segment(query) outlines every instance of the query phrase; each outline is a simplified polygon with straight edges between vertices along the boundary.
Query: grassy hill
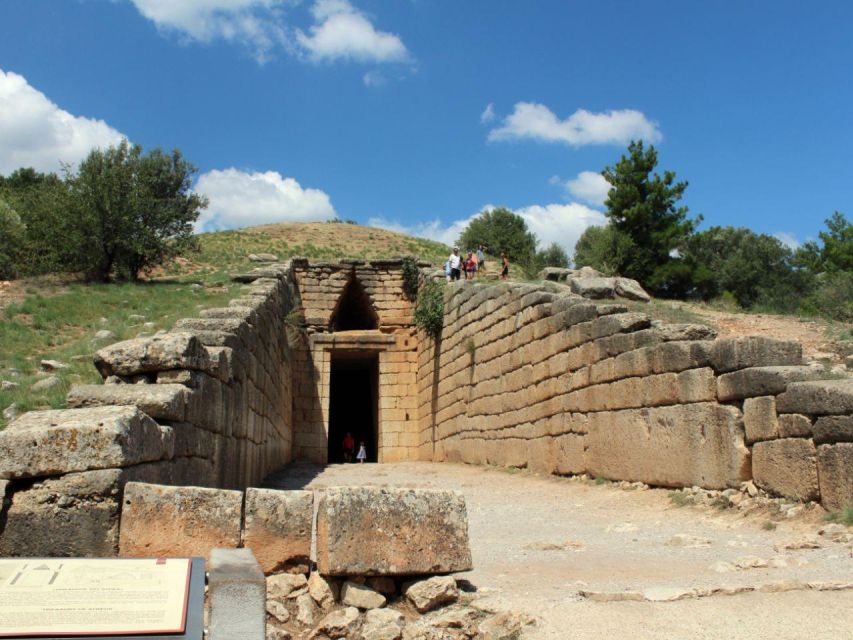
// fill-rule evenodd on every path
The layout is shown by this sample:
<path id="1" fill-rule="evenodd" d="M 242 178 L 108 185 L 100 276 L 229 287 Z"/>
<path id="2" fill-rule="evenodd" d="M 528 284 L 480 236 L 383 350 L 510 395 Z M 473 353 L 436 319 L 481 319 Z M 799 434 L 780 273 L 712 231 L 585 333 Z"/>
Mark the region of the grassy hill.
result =
<path id="1" fill-rule="evenodd" d="M 99 348 L 116 341 L 168 329 L 180 318 L 196 316 L 202 309 L 224 305 L 239 294 L 243 286 L 229 281 L 230 274 L 248 270 L 258 265 L 247 258 L 251 253 L 274 253 L 282 260 L 297 254 L 316 260 L 331 260 L 347 257 L 370 259 L 409 255 L 442 264 L 450 250 L 442 244 L 380 229 L 340 223 L 304 223 L 272 225 L 199 235 L 200 250 L 177 259 L 152 275 L 152 279 L 138 283 L 98 284 L 85 285 L 70 279 L 52 278 L 7 282 L 0 286 L 0 383 L 0 412 L 14 403 L 20 412 L 41 408 L 62 408 L 68 388 L 75 383 L 99 382 L 100 378 L 92 364 L 92 354 Z M 52 376 L 59 378 L 56 386 L 40 391 L 33 391 L 31 386 Z M 49 372 L 41 370 L 41 360 L 58 360 L 68 367 Z M 114 335 L 97 338 L 98 331 L 109 331 Z M 0 416 L 0 429 L 9 421 Z"/>

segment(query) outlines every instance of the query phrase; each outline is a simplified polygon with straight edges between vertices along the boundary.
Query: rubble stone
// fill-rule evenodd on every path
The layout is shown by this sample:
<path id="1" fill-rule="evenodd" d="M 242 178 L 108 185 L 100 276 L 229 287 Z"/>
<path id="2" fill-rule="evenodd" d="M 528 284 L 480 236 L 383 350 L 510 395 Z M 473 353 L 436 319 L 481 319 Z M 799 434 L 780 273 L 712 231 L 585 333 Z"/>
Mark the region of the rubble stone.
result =
<path id="1" fill-rule="evenodd" d="M 400 640 L 405 622 L 402 614 L 392 609 L 372 609 L 366 612 L 364 621 L 360 633 L 361 640 Z"/>
<path id="2" fill-rule="evenodd" d="M 443 605 L 455 602 L 459 596 L 459 590 L 455 579 L 450 576 L 436 576 L 431 578 L 415 582 L 406 586 L 404 590 L 404 595 L 420 613 L 425 613 Z"/>
<path id="3" fill-rule="evenodd" d="M 366 585 L 350 581 L 345 581 L 341 588 L 341 603 L 347 606 L 353 606 L 363 610 L 383 607 L 387 600 L 384 596 Z"/>

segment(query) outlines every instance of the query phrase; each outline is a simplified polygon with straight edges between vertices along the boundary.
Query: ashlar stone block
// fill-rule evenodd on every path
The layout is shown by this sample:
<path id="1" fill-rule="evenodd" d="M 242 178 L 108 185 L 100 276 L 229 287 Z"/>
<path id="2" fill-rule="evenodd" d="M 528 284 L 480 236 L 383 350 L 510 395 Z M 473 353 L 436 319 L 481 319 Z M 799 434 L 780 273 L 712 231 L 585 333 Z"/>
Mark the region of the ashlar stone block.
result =
<path id="1" fill-rule="evenodd" d="M 853 442 L 846 442 L 830 445 L 822 445 L 817 448 L 818 454 L 818 468 L 821 502 L 826 509 L 833 510 L 839 510 L 848 507 L 853 507 Z"/>
<path id="2" fill-rule="evenodd" d="M 243 546 L 252 549 L 264 573 L 268 574 L 284 571 L 307 573 L 310 561 L 314 495 L 312 491 L 286 491 L 267 489 L 250 488 L 246 490 L 245 523 L 242 536 Z"/>
<path id="3" fill-rule="evenodd" d="M 817 458 L 815 446 L 811 440 L 796 438 L 786 438 L 754 444 L 752 452 L 752 465 L 755 484 L 771 493 L 803 501 L 818 499 L 819 494 Z"/>

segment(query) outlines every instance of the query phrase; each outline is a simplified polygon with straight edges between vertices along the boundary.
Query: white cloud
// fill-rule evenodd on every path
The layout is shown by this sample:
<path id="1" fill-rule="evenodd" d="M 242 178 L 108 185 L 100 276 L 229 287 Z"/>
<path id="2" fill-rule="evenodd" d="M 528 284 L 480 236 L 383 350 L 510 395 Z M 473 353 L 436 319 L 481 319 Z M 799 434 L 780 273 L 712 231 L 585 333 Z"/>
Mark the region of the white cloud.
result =
<path id="1" fill-rule="evenodd" d="M 505 118 L 501 126 L 490 131 L 488 141 L 497 141 L 523 139 L 531 139 L 543 142 L 555 142 L 578 146 L 593 144 L 626 144 L 635 139 L 640 139 L 650 142 L 656 142 L 662 139 L 662 135 L 656 124 L 648 120 L 644 114 L 635 110 L 613 110 L 601 113 L 593 113 L 581 108 L 564 120 L 560 120 L 547 106 L 534 103 L 520 102 L 515 104 L 513 113 Z"/>
<path id="2" fill-rule="evenodd" d="M 364 74 L 363 79 L 365 86 L 370 87 L 378 87 L 387 84 L 387 79 L 380 71 L 376 70 L 372 70 Z"/>
<path id="3" fill-rule="evenodd" d="M 794 250 L 798 249 L 801 245 L 801 244 L 798 240 L 794 234 L 787 232 L 780 231 L 773 234 L 773 237 L 777 238 L 778 240 L 791 249 Z"/>
<path id="4" fill-rule="evenodd" d="M 493 121 L 497 117 L 494 110 L 493 103 L 489 103 L 481 114 L 480 119 L 481 123 L 485 124 Z"/>
<path id="5" fill-rule="evenodd" d="M 209 42 L 220 39 L 246 46 L 261 64 L 270 58 L 274 49 L 286 41 L 286 29 L 281 17 L 282 7 L 294 4 L 294 0 L 131 0 L 141 14 L 156 24 L 163 31 L 174 31 L 191 40 Z"/>
<path id="6" fill-rule="evenodd" d="M 563 247 L 571 256 L 578 239 L 588 226 L 603 226 L 608 222 L 602 213 L 579 203 L 534 205 L 515 210 L 525 221 L 529 229 L 535 233 L 539 241 L 539 247 L 543 248 L 555 242 Z M 383 218 L 370 218 L 368 225 L 439 241 L 452 246 L 468 225 L 480 212 L 466 218 L 457 220 L 447 225 L 442 224 L 439 220 L 411 225 L 406 225 Z M 481 211 L 494 209 L 493 205 L 486 205 Z"/>
<path id="7" fill-rule="evenodd" d="M 207 231 L 281 222 L 295 222 L 322 221 L 337 216 L 327 194 L 319 189 L 303 188 L 294 178 L 284 177 L 273 171 L 248 173 L 232 168 L 223 170 L 213 170 L 201 175 L 196 183 L 195 191 L 208 197 L 210 201 L 208 208 L 203 212 L 196 224 L 197 231 Z"/>
<path id="8" fill-rule="evenodd" d="M 59 171 L 62 163 L 77 164 L 95 147 L 105 147 L 116 144 L 125 136 L 101 120 L 75 116 L 60 108 L 42 93 L 30 85 L 23 76 L 0 69 L 0 173 L 7 174 L 21 167 L 32 167 L 40 171 L 48 172 Z"/>
<path id="9" fill-rule="evenodd" d="M 582 171 L 575 178 L 568 181 L 563 185 L 571 196 L 582 201 L 594 206 L 603 206 L 611 187 L 610 183 L 599 173 L 590 171 Z"/>
<path id="10" fill-rule="evenodd" d="M 362 62 L 405 62 L 411 59 L 409 53 L 399 36 L 377 30 L 365 15 L 352 6 L 347 0 L 317 0 L 312 9 L 316 23 L 309 29 L 311 35 L 307 35 L 301 30 L 296 30 L 296 42 L 308 57 L 316 61 L 351 60 Z"/>

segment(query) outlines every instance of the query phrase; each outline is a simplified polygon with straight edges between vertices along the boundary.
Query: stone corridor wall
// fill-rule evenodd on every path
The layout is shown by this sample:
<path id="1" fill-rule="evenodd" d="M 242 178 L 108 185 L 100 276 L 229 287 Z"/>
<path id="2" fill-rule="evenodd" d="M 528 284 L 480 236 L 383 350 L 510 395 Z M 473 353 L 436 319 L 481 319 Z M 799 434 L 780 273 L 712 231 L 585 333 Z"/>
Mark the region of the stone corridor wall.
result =
<path id="1" fill-rule="evenodd" d="M 749 479 L 772 493 L 802 499 L 821 500 L 828 509 L 853 502 L 853 379 L 814 381 L 821 373 L 802 364 L 801 345 L 759 336 L 714 341 L 714 332 L 702 325 L 663 325 L 617 304 L 601 304 L 570 293 L 555 293 L 536 286 L 503 284 L 491 286 L 451 286 L 447 290 L 443 336 L 437 343 L 421 332 L 418 357 L 419 451 L 420 459 L 520 467 L 556 474 L 589 474 L 615 480 L 639 481 L 660 486 L 734 487 Z"/>
<path id="2" fill-rule="evenodd" d="M 296 301 L 289 282 L 289 264 L 271 266 L 241 280 L 251 283 L 225 308 L 202 310 L 200 318 L 179 320 L 170 332 L 111 345 L 95 354 L 95 364 L 106 380 L 104 385 L 75 385 L 68 394 L 69 409 L 24 413 L 0 433 L 0 555 L 56 556 L 108 556 L 116 553 L 123 486 L 129 481 L 242 489 L 255 484 L 292 458 L 292 356 L 287 318 Z"/>

